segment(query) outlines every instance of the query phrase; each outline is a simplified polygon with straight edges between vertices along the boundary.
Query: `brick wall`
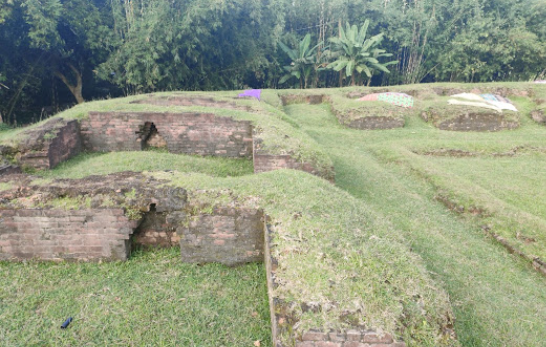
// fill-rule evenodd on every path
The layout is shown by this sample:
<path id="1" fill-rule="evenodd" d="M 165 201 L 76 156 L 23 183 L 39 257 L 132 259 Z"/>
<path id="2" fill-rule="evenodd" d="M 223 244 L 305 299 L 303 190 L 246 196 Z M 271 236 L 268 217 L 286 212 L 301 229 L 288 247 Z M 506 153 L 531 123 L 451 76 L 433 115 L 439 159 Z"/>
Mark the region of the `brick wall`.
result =
<path id="1" fill-rule="evenodd" d="M 79 125 L 78 121 L 75 120 L 67 122 L 65 126 L 59 129 L 54 139 L 50 143 L 48 147 L 49 168 L 54 168 L 60 163 L 69 159 L 80 153 L 82 148 Z"/>
<path id="2" fill-rule="evenodd" d="M 237 121 L 227 117 L 218 117 L 212 114 L 198 113 L 108 113 L 90 112 L 88 120 L 82 122 L 82 133 L 84 148 L 90 151 L 106 152 L 111 151 L 137 151 L 143 149 L 143 140 L 139 133 L 146 122 L 153 123 L 157 130 L 158 134 L 166 143 L 169 152 L 176 153 L 219 156 L 224 157 L 252 157 L 252 127 L 250 121 Z"/>
<path id="3" fill-rule="evenodd" d="M 502 114 L 492 113 L 479 113 L 475 114 L 469 113 L 465 113 L 453 118 L 445 120 L 433 120 L 434 125 L 442 130 L 457 131 L 470 131 L 493 132 L 503 130 L 511 130 L 519 127 L 519 122 L 507 120 Z"/>
<path id="4" fill-rule="evenodd" d="M 301 103 L 315 105 L 324 103 L 329 101 L 329 97 L 325 95 L 305 95 L 291 94 L 286 95 L 281 95 L 280 97 L 282 101 L 283 106 L 294 104 L 303 104 Z"/>
<path id="5" fill-rule="evenodd" d="M 77 120 L 70 121 L 66 122 L 62 119 L 55 119 L 54 122 L 48 122 L 43 125 L 23 135 L 29 137 L 26 143 L 21 146 L 19 163 L 23 166 L 38 169 L 52 169 L 60 163 L 73 157 L 81 152 L 81 142 L 79 124 Z"/>
<path id="6" fill-rule="evenodd" d="M 177 224 L 173 219 L 172 214 L 160 213 L 153 211 L 146 214 L 138 227 L 135 231 L 133 237 L 133 242 L 136 244 L 147 247 L 170 247 L 179 246 L 180 240 L 180 236 L 176 233 L 176 229 L 175 225 Z M 177 222 L 182 223 L 186 221 L 185 215 L 179 220 Z M 170 217 L 168 222 L 167 217 Z"/>
<path id="7" fill-rule="evenodd" d="M 52 259 L 126 259 L 131 247 L 129 240 L 148 246 L 180 246 L 182 261 L 202 263 L 218 262 L 230 265 L 263 260 L 263 231 L 262 212 L 254 207 L 249 207 L 236 198 L 218 206 L 195 206 L 188 202 L 187 191 L 179 187 L 165 186 L 165 182 L 140 174 L 124 172 L 105 176 L 92 176 L 78 180 L 69 179 L 54 181 L 46 186 L 30 186 L 31 176 L 23 175 L 13 176 L 13 188 L 0 191 L 0 259 L 25 259 L 29 258 Z M 44 206 L 53 206 L 50 201 L 62 197 L 74 199 L 85 195 L 91 207 L 78 210 L 68 210 L 52 208 L 30 208 L 37 200 Z M 115 206 L 126 206 L 126 209 L 103 207 L 105 202 Z M 195 201 L 201 201 L 199 193 L 195 193 Z M 132 221 L 124 214 L 131 211 Z"/>
<path id="8" fill-rule="evenodd" d="M 257 173 L 265 172 L 280 169 L 290 169 L 301 170 L 310 173 L 315 174 L 319 174 L 312 165 L 308 163 L 303 162 L 303 163 L 296 160 L 289 155 L 275 155 L 264 153 L 254 154 L 254 172 Z"/>
<path id="9" fill-rule="evenodd" d="M 263 261 L 263 247 L 264 242 L 262 212 L 254 209 L 237 208 L 217 208 L 212 215 L 193 216 L 187 225 L 178 227 L 180 238 L 182 261 L 189 262 L 205 263 L 212 262 L 220 262 L 224 264 L 233 265 L 246 262 Z"/>
<path id="10" fill-rule="evenodd" d="M 390 334 L 381 334 L 373 330 L 357 330 L 355 329 L 344 332 L 333 332 L 325 333 L 319 330 L 311 330 L 304 333 L 296 343 L 296 347 L 407 347 L 404 342 L 395 342 Z"/>
<path id="11" fill-rule="evenodd" d="M 135 227 L 134 222 L 128 220 L 122 209 L 94 209 L 74 211 L 76 210 L 53 210 L 21 209 L 19 210 L 0 210 L 0 259 L 20 259 L 37 258 L 50 260 L 63 259 L 95 259 L 104 258 L 126 260 L 129 250 L 129 237 Z"/>

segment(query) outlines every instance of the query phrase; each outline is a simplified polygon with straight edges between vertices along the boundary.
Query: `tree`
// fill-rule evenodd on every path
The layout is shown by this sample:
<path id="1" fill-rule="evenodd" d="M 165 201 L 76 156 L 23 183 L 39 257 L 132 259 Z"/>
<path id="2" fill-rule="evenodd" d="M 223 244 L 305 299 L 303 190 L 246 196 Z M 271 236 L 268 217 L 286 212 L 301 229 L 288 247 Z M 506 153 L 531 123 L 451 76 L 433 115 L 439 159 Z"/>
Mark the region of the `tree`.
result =
<path id="1" fill-rule="evenodd" d="M 285 66 L 284 69 L 287 73 L 280 79 L 279 83 L 282 84 L 294 77 L 298 79 L 300 84 L 300 88 L 307 88 L 309 77 L 310 77 L 316 62 L 316 49 L 321 45 L 319 44 L 311 48 L 310 49 L 311 39 L 311 35 L 307 34 L 293 50 L 283 43 L 279 41 L 279 45 L 284 52 L 288 55 L 291 60 L 291 64 L 289 66 Z"/>
<path id="2" fill-rule="evenodd" d="M 30 27 L 28 33 L 31 48 L 40 50 L 44 55 L 54 75 L 62 81 L 70 91 L 78 103 L 84 102 L 82 91 L 84 82 L 83 73 L 85 69 L 91 70 L 103 59 L 111 43 L 111 36 L 110 31 L 104 21 L 107 16 L 99 10 L 103 4 L 101 0 L 90 1 L 82 0 L 23 0 L 22 5 L 25 10 L 25 20 Z"/>
<path id="3" fill-rule="evenodd" d="M 332 44 L 331 51 L 331 55 L 335 60 L 326 67 L 338 72 L 344 70 L 347 77 L 351 77 L 351 84 L 355 85 L 358 77 L 363 73 L 367 76 L 368 80 L 370 80 L 374 72 L 378 70 L 389 74 L 387 66 L 398 63 L 396 61 L 392 61 L 385 63 L 380 63 L 378 59 L 393 56 L 379 47 L 383 39 L 382 33 L 366 39 L 369 22 L 367 19 L 360 29 L 355 25 L 351 26 L 347 21 L 345 31 L 340 25 L 340 37 L 334 37 L 329 39 Z"/>

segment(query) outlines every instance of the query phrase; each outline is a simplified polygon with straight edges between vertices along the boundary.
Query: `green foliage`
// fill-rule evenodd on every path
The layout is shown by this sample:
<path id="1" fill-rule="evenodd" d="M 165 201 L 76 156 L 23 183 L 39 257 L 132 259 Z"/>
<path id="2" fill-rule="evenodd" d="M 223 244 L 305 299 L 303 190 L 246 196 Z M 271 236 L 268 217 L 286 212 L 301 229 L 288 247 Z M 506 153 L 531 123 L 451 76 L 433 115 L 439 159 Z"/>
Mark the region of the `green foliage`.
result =
<path id="1" fill-rule="evenodd" d="M 307 88 L 309 78 L 313 70 L 317 55 L 316 54 L 316 49 L 321 45 L 320 43 L 311 48 L 310 46 L 311 42 L 311 35 L 307 34 L 299 43 L 296 48 L 292 49 L 287 46 L 283 43 L 279 41 L 279 45 L 284 52 L 288 55 L 292 62 L 289 66 L 285 66 L 284 69 L 287 73 L 279 80 L 279 84 L 283 84 L 293 77 L 297 78 L 300 84 L 300 88 Z"/>
<path id="2" fill-rule="evenodd" d="M 370 80 L 373 73 L 377 70 L 389 73 L 387 66 L 392 65 L 397 63 L 397 61 L 393 61 L 385 63 L 380 63 L 378 59 L 393 56 L 379 47 L 383 39 L 383 33 L 367 38 L 367 33 L 370 21 L 366 20 L 359 30 L 356 25 L 351 26 L 347 21 L 345 30 L 340 26 L 340 38 L 334 37 L 329 39 L 332 44 L 332 57 L 336 59 L 334 62 L 330 63 L 327 67 L 337 72 L 345 70 L 345 75 L 352 78 L 352 85 L 355 85 L 358 75 L 364 73 Z"/>
<path id="3" fill-rule="evenodd" d="M 0 87 L 0 110 L 6 123 L 13 124 L 39 120 L 45 106 L 54 109 L 75 99 L 79 104 L 85 100 L 153 91 L 273 88 L 292 83 L 301 87 L 332 87 L 345 83 L 379 85 L 410 84 L 422 82 L 523 81 L 546 77 L 546 31 L 543 21 L 546 15 L 544 0 L 457 0 L 350 0 L 225 0 L 221 1 L 149 0 L 0 0 L 0 81 L 10 89 Z M 363 18 L 369 19 L 367 28 L 347 24 L 362 23 Z M 323 44 L 333 37 L 330 52 Z M 374 47 L 362 51 L 365 40 Z"/>

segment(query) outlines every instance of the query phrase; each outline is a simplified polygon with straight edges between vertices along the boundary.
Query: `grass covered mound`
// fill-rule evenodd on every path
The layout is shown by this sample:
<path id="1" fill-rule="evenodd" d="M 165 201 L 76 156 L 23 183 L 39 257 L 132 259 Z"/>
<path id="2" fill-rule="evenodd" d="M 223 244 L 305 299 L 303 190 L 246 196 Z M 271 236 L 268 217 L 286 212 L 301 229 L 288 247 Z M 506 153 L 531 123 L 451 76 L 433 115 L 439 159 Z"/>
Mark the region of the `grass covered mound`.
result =
<path id="1" fill-rule="evenodd" d="M 341 124 L 352 128 L 363 129 L 390 129 L 404 126 L 405 122 L 405 116 L 411 112 L 408 109 L 381 101 L 362 101 L 351 99 L 338 95 L 334 95 L 330 97 L 332 110 Z"/>
<path id="2" fill-rule="evenodd" d="M 204 105 L 200 100 L 206 99 L 210 101 L 206 106 L 181 106 L 177 105 L 167 106 L 158 106 L 145 103 L 151 98 L 147 95 L 142 95 L 123 98 L 85 103 L 63 112 L 48 120 L 49 124 L 62 122 L 55 119 L 71 120 L 76 119 L 81 120 L 86 118 L 91 111 L 102 112 L 146 112 L 169 113 L 195 112 L 210 113 L 222 117 L 230 117 L 236 120 L 247 120 L 253 123 L 255 131 L 254 138 L 260 142 L 260 150 L 273 155 L 289 155 L 297 161 L 311 164 L 321 176 L 327 179 L 332 179 L 334 175 L 332 167 L 332 162 L 317 143 L 291 123 L 289 118 L 278 109 L 265 102 L 260 102 L 255 99 L 236 99 L 238 92 L 223 92 L 215 93 L 213 98 L 202 93 L 186 93 L 154 93 L 155 98 L 169 98 L 182 96 L 187 100 L 196 99 L 198 104 Z M 17 148 L 36 137 L 36 132 L 46 121 L 24 128 L 12 129 L 0 132 L 0 144 L 6 147 Z M 275 100 L 275 95 L 271 96 L 264 92 L 264 100 Z M 220 108 L 227 105 L 231 106 L 228 108 Z"/>
<path id="3" fill-rule="evenodd" d="M 448 104 L 449 97 L 436 97 L 431 100 L 418 102 L 416 109 L 422 109 L 420 115 L 423 120 L 431 123 L 438 128 L 442 130 L 461 131 L 498 131 L 508 129 L 514 129 L 519 127 L 519 122 L 520 114 L 516 112 L 505 110 L 501 113 L 490 109 L 478 107 L 462 105 L 452 105 Z"/>

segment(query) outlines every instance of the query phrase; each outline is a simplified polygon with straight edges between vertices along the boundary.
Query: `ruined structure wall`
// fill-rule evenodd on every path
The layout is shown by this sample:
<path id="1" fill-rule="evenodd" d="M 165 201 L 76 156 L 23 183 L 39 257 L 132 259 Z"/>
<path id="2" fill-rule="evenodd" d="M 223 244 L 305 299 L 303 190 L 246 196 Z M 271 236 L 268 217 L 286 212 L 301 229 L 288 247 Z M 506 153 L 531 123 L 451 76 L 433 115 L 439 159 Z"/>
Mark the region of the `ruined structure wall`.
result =
<path id="1" fill-rule="evenodd" d="M 0 210 L 0 259 L 21 259 L 36 258 L 49 260 L 66 259 L 115 259 L 126 260 L 129 250 L 129 237 L 135 227 L 135 223 L 129 220 L 121 209 L 58 210 L 22 209 L 18 210 Z"/>
<path id="2" fill-rule="evenodd" d="M 436 121 L 435 123 L 438 128 L 442 130 L 457 131 L 470 131 L 493 132 L 503 130 L 511 130 L 519 127 L 519 123 L 516 121 L 512 121 L 506 120 L 502 114 L 486 114 L 482 113 L 476 114 L 467 113 L 444 121 Z"/>
<path id="3" fill-rule="evenodd" d="M 37 138 L 31 138 L 30 140 L 36 142 L 28 146 L 23 146 L 20 153 L 20 157 L 19 161 L 22 166 L 37 169 L 51 169 L 55 167 L 60 163 L 71 158 L 80 153 L 82 148 L 80 135 L 79 124 L 77 120 L 67 121 L 66 124 L 58 128 L 48 129 L 48 122 L 44 126 L 33 131 Z"/>
<path id="4" fill-rule="evenodd" d="M 280 169 L 291 169 L 304 171 L 310 173 L 314 175 L 321 176 L 321 172 L 315 169 L 310 163 L 302 162 L 298 161 L 289 155 L 276 155 L 255 151 L 253 160 L 254 164 L 254 172 L 259 173 L 277 170 Z M 330 181 L 334 181 L 331 178 Z"/>
<path id="5" fill-rule="evenodd" d="M 407 347 L 403 341 L 396 341 L 391 334 L 381 333 L 372 329 L 365 329 L 357 327 L 343 331 L 329 330 L 319 327 L 305 331 L 298 331 L 296 326 L 298 319 L 288 307 L 293 307 L 297 306 L 301 307 L 303 312 L 309 310 L 315 312 L 319 312 L 322 308 L 301 302 L 289 303 L 280 298 L 275 296 L 275 290 L 279 285 L 276 280 L 276 273 L 278 266 L 278 262 L 272 255 L 272 248 L 274 248 L 274 235 L 266 221 L 264 221 L 264 259 L 266 270 L 272 332 L 272 339 L 274 347 L 388 347 Z M 285 335 L 284 340 L 284 344 L 280 334 Z M 286 335 L 288 335 L 289 342 L 286 342 Z"/>
<path id="6" fill-rule="evenodd" d="M 252 157 L 252 127 L 250 121 L 237 121 L 227 117 L 218 117 L 212 114 L 186 113 L 108 113 L 90 112 L 89 119 L 82 122 L 82 133 L 84 148 L 90 151 L 108 152 L 113 151 L 138 151 L 143 149 L 142 137 L 139 133 L 147 121 L 154 124 L 160 137 L 165 141 L 169 152 L 186 154 L 211 155 L 225 157 Z"/>
<path id="7" fill-rule="evenodd" d="M 56 137 L 50 142 L 48 150 L 49 164 L 49 168 L 54 168 L 60 163 L 69 159 L 79 154 L 82 148 L 80 132 L 79 126 L 79 122 L 75 120 L 68 122 L 65 126 L 60 129 Z"/>
<path id="8" fill-rule="evenodd" d="M 177 231 L 180 237 L 180 243 L 182 260 L 186 262 L 206 263 L 211 262 L 219 262 L 230 265 L 241 263 L 257 261 L 263 261 L 264 238 L 263 231 L 262 212 L 254 209 L 219 208 L 211 215 L 204 215 L 192 217 L 187 225 L 180 226 Z"/>

